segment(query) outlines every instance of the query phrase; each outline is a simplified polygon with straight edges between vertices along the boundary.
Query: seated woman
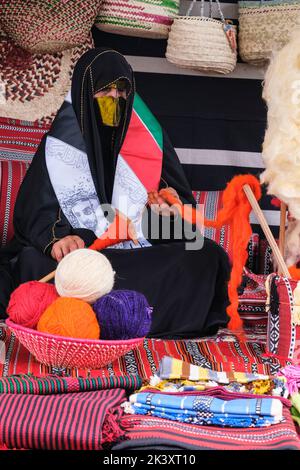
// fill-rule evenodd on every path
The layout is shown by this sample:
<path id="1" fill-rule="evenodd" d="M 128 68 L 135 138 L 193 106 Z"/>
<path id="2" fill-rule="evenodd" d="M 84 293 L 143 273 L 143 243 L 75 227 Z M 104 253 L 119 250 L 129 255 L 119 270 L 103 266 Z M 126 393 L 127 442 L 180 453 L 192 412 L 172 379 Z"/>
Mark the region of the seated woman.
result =
<path id="1" fill-rule="evenodd" d="M 205 239 L 202 248 L 185 246 L 193 227 L 183 231 L 178 217 L 159 195 L 159 189 L 166 187 L 185 204 L 196 204 L 177 156 L 166 134 L 143 102 L 135 92 L 134 76 L 131 67 L 120 53 L 112 50 L 94 49 L 81 56 L 75 68 L 70 92 L 58 113 L 50 130 L 44 137 L 21 186 L 16 203 L 14 216 L 15 240 L 1 253 L 2 267 L 0 271 L 2 315 L 4 314 L 10 291 L 20 283 L 40 278 L 55 269 L 58 261 L 69 252 L 89 245 L 106 231 L 109 223 L 105 207 L 114 207 L 127 216 L 134 225 L 138 240 L 137 246 L 130 240 L 103 250 L 111 262 L 116 274 L 115 289 L 132 289 L 142 292 L 154 308 L 150 337 L 189 338 L 215 333 L 219 327 L 227 324 L 227 283 L 229 276 L 229 263 L 226 253 L 213 241 Z M 163 228 L 165 220 L 171 227 L 171 232 L 167 237 Z"/>

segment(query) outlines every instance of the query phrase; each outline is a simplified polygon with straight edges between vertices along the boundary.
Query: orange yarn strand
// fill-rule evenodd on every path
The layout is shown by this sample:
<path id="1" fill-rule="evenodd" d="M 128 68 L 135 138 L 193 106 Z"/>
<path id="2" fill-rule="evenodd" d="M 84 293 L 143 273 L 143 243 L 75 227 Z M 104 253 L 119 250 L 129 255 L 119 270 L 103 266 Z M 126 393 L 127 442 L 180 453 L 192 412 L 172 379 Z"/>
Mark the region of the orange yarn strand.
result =
<path id="1" fill-rule="evenodd" d="M 300 280 L 300 268 L 297 268 L 296 265 L 293 265 L 288 268 L 290 274 L 292 278 L 292 279 L 296 280 Z"/>
<path id="2" fill-rule="evenodd" d="M 126 216 L 122 214 L 118 211 L 117 211 L 113 222 L 109 226 L 106 231 L 89 246 L 89 249 L 100 251 L 107 247 L 123 241 L 131 239 L 136 244 L 136 236 L 135 232 L 134 227 L 130 221 Z"/>
<path id="3" fill-rule="evenodd" d="M 196 209 L 183 205 L 174 195 L 169 193 L 167 188 L 160 191 L 159 194 L 167 203 L 174 206 L 178 211 L 180 216 L 187 221 L 194 224 L 198 220 L 203 220 L 204 225 L 208 227 L 219 228 L 226 224 L 230 226 L 233 242 L 233 261 L 230 278 L 228 286 L 228 294 L 230 302 L 226 312 L 230 315 L 229 329 L 236 330 L 243 325 L 238 313 L 238 295 L 237 290 L 242 281 L 242 273 L 247 260 L 247 248 L 252 231 L 249 219 L 252 208 L 244 192 L 243 187 L 246 183 L 250 186 L 257 200 L 261 199 L 261 188 L 258 179 L 252 175 L 240 175 L 234 177 L 228 184 L 223 193 L 223 208 L 218 212 L 216 221 L 204 219 Z"/>

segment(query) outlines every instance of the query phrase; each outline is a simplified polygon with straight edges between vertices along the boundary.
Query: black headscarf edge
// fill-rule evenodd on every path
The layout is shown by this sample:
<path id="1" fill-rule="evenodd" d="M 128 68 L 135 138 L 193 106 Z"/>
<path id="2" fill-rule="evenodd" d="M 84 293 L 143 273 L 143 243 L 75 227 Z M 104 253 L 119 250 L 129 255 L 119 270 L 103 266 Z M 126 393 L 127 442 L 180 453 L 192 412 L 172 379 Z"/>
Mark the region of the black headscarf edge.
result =
<path id="1" fill-rule="evenodd" d="M 135 89 L 134 75 L 131 67 L 128 63 L 123 55 L 116 51 L 111 49 L 96 48 L 88 51 L 79 59 L 74 69 L 71 90 L 72 103 L 86 146 L 90 168 L 96 189 L 101 202 L 110 203 L 113 182 L 117 157 L 125 138 L 129 124 L 132 112 Z M 106 146 L 101 143 L 99 128 L 99 117 L 95 114 L 94 97 L 95 92 L 101 88 L 106 87 L 120 78 L 126 79 L 130 85 L 130 91 L 127 98 L 124 113 L 120 125 L 114 132 L 114 145 L 113 154 L 109 162 L 103 160 L 108 157 L 103 150 Z M 107 172 L 108 166 L 110 166 L 110 178 Z M 106 178 L 103 177 L 106 172 Z"/>

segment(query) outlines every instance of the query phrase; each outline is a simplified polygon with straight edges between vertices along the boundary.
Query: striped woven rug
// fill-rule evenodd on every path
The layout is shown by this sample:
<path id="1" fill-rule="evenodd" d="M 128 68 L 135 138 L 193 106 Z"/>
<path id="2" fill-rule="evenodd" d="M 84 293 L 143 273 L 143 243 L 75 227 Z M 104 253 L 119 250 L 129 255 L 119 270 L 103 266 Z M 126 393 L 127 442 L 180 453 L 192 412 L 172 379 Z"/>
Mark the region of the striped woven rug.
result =
<path id="1" fill-rule="evenodd" d="M 61 370 L 41 365 L 19 342 L 16 338 L 4 324 L 0 324 L 0 341 L 4 342 L 3 364 L 0 360 L 0 377 L 7 377 L 19 374 L 31 374 L 44 377 L 53 374 L 74 377 L 119 377 L 138 376 L 145 380 L 154 374 L 162 357 L 169 356 L 217 371 L 230 371 L 253 372 L 272 375 L 288 363 L 284 360 L 274 357 L 265 356 L 265 345 L 260 337 L 251 336 L 245 341 L 241 341 L 235 336 L 225 331 L 219 333 L 218 337 L 195 340 L 168 340 L 146 339 L 142 347 L 130 352 L 102 369 L 94 370 Z"/>

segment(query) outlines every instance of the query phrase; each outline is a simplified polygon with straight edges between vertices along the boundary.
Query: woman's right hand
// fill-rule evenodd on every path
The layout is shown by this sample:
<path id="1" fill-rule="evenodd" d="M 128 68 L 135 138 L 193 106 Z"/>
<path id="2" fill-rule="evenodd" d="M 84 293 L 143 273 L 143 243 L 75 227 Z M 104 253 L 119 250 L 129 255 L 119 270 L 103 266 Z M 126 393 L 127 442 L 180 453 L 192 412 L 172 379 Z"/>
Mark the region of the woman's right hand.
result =
<path id="1" fill-rule="evenodd" d="M 84 242 L 79 236 L 75 235 L 71 235 L 65 237 L 54 243 L 52 247 L 51 254 L 52 258 L 56 260 L 57 262 L 61 261 L 64 256 L 73 251 L 80 248 L 84 248 L 85 247 L 85 243 Z"/>

